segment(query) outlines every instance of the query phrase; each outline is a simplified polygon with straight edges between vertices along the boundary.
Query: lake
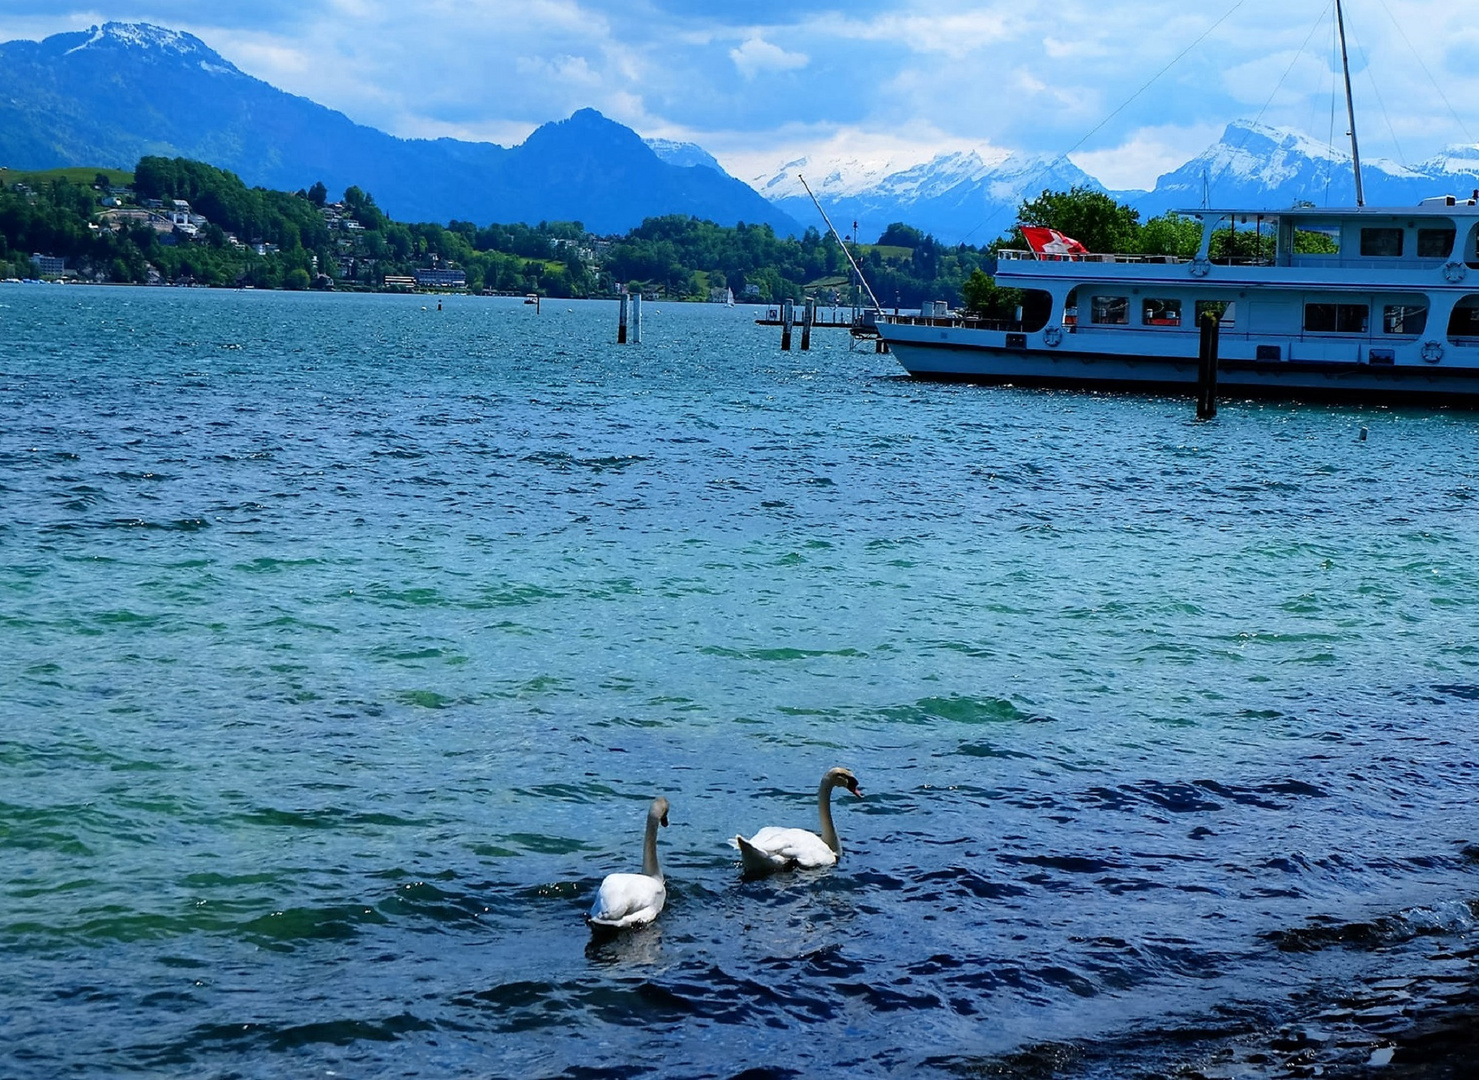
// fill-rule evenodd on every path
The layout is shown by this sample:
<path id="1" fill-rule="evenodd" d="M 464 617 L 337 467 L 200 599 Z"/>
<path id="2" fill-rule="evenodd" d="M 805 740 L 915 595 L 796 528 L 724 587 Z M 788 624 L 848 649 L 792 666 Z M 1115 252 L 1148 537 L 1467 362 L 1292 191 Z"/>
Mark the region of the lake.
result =
<path id="1" fill-rule="evenodd" d="M 811 352 L 784 352 L 756 308 L 645 303 L 643 343 L 617 347 L 615 303 L 492 299 L 0 285 L 0 1036 L 11 1077 L 798 1076 L 1273 1076 L 1442 1067 L 1478 1016 L 1479 819 L 1474 798 L 1479 693 L 1479 414 L 1224 401 L 1215 421 L 1197 423 L 1191 398 L 1119 397 L 920 383 L 836 330 L 817 330 Z M 744 881 L 729 838 L 771 824 L 816 828 L 816 783 L 835 764 L 856 772 L 865 798 L 833 798 L 844 854 L 837 868 Z M 639 869 L 645 808 L 660 793 L 672 806 L 658 844 L 669 902 L 654 927 L 594 943 L 582 919 L 604 874 Z"/>

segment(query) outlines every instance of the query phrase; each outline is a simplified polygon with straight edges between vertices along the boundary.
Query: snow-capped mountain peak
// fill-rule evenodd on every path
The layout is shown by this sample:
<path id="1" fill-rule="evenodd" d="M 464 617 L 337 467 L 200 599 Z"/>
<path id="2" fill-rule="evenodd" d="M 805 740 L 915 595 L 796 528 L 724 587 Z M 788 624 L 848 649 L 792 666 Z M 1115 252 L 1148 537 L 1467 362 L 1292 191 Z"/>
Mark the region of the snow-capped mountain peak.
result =
<path id="1" fill-rule="evenodd" d="M 58 45 L 62 56 L 67 56 L 86 51 L 123 51 L 142 56 L 170 56 L 195 61 L 208 70 L 226 73 L 239 73 L 235 67 L 191 34 L 146 23 L 109 22 L 82 32 L 55 36 L 46 43 Z"/>
<path id="2" fill-rule="evenodd" d="M 665 163 L 682 167 L 703 166 L 725 175 L 729 175 L 714 157 L 696 143 L 679 141 L 655 137 L 644 139 L 645 144 Z"/>

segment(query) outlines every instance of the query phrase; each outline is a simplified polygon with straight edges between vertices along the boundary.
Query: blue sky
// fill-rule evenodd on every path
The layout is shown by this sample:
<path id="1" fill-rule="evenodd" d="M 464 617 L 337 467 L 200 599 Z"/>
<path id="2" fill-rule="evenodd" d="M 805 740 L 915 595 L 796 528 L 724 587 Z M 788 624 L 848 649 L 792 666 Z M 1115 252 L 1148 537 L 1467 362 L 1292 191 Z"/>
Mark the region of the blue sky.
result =
<path id="1" fill-rule="evenodd" d="M 1215 141 L 1225 124 L 1240 117 L 1298 129 L 1320 141 L 1346 138 L 1343 117 L 1331 114 L 1335 81 L 1331 3 L 1323 0 L 1062 0 L 1050 3 L 940 0 L 856 0 L 845 5 L 754 0 L 730 5 L 644 0 L 114 0 L 105 7 L 76 0 L 0 0 L 0 39 L 38 38 L 111 20 L 149 22 L 193 33 L 247 73 L 397 135 L 519 142 L 539 124 L 591 106 L 645 135 L 696 141 L 744 180 L 769 175 L 795 156 L 909 164 L 949 151 L 1064 153 L 1113 187 L 1142 186 Z M 1414 163 L 1479 134 L 1479 23 L 1462 3 L 1421 0 L 1346 0 L 1364 155 Z"/>

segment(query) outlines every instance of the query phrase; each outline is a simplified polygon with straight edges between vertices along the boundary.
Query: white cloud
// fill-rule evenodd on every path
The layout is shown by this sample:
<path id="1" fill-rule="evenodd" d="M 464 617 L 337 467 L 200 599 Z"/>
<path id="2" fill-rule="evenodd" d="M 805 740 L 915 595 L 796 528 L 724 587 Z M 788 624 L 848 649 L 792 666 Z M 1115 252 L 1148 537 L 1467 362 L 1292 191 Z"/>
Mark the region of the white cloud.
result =
<path id="1" fill-rule="evenodd" d="M 789 156 L 818 156 L 845 142 L 867 147 L 864 158 L 902 161 L 987 144 L 1035 153 L 1063 153 L 1093 135 L 1076 157 L 1107 178 L 1154 174 L 1173 152 L 1197 153 L 1230 120 L 1254 117 L 1323 138 L 1330 123 L 1331 64 L 1327 4 L 1268 0 L 1219 0 L 1214 7 L 1177 0 L 1059 0 L 1051 5 L 1005 0 L 849 0 L 808 6 L 769 3 L 714 10 L 673 0 L 395 0 L 113 0 L 105 13 L 94 0 L 0 0 L 0 39 L 37 38 L 107 20 L 155 22 L 194 33 L 245 72 L 400 136 L 518 139 L 537 125 L 590 105 L 647 135 L 663 134 L 699 142 L 741 176 L 757 175 Z M 1366 59 L 1355 85 L 1365 153 L 1416 160 L 1479 134 L 1463 104 L 1479 96 L 1479 38 L 1466 7 L 1438 0 L 1386 0 L 1347 11 L 1353 51 Z M 808 124 L 791 122 L 804 101 Z"/>
<path id="2" fill-rule="evenodd" d="M 803 68 L 809 63 L 809 57 L 804 54 L 789 52 L 758 37 L 750 37 L 740 46 L 729 51 L 729 55 L 744 79 L 753 80 L 763 74 Z"/>
<path id="3" fill-rule="evenodd" d="M 1139 129 L 1116 146 L 1093 151 L 1077 151 L 1071 155 L 1071 161 L 1112 190 L 1150 190 L 1158 177 L 1179 167 L 1203 148 L 1215 142 L 1221 133 L 1222 127 L 1216 124 L 1185 127 L 1156 127 Z"/>

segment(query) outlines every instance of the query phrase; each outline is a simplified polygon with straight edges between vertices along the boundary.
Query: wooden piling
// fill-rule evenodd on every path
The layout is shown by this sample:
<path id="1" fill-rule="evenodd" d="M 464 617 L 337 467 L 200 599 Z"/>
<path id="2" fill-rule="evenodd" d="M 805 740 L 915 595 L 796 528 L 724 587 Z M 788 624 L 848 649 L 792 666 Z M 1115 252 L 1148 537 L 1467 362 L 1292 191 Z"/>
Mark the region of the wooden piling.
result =
<path id="1" fill-rule="evenodd" d="M 805 301 L 802 318 L 801 350 L 806 351 L 810 350 L 811 333 L 815 315 L 815 302 L 812 298 Z"/>
<path id="2" fill-rule="evenodd" d="M 1220 331 L 1218 317 L 1210 312 L 1204 312 L 1200 322 L 1200 341 L 1197 401 L 1197 418 L 1203 420 L 1214 418 L 1217 412 L 1216 396 L 1219 336 Z"/>
<path id="3" fill-rule="evenodd" d="M 782 305 L 782 325 L 781 348 L 783 352 L 791 350 L 792 333 L 794 321 L 794 302 L 787 298 Z"/>
<path id="4" fill-rule="evenodd" d="M 635 344 L 642 344 L 642 297 L 640 292 L 632 295 L 632 339 Z"/>
<path id="5" fill-rule="evenodd" d="M 627 343 L 628 333 L 629 295 L 623 291 L 620 297 L 619 321 L 617 343 L 623 345 Z"/>

